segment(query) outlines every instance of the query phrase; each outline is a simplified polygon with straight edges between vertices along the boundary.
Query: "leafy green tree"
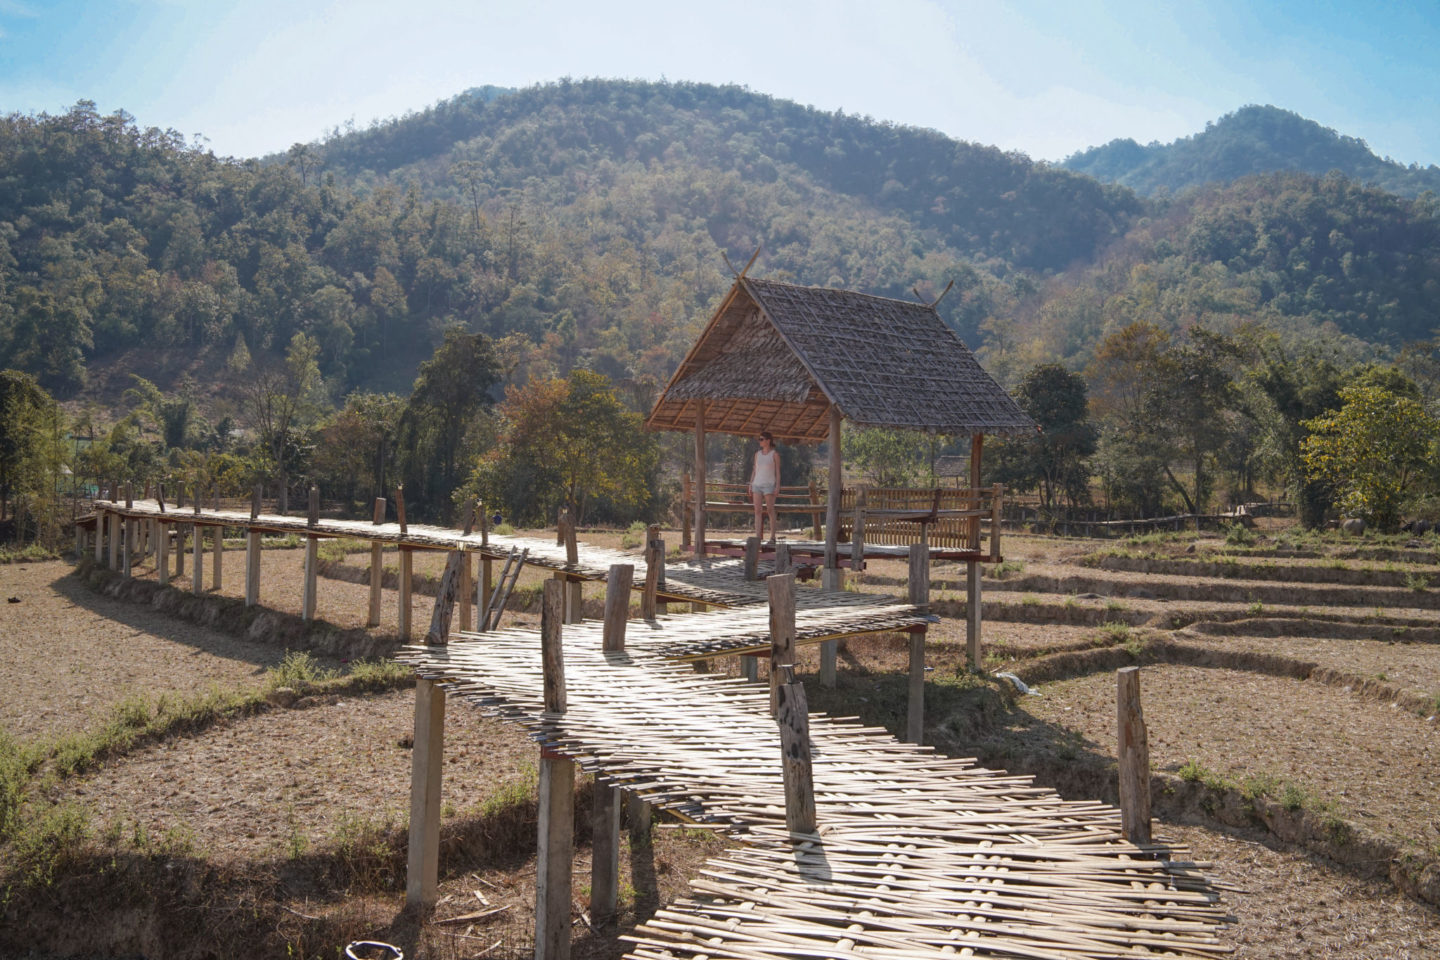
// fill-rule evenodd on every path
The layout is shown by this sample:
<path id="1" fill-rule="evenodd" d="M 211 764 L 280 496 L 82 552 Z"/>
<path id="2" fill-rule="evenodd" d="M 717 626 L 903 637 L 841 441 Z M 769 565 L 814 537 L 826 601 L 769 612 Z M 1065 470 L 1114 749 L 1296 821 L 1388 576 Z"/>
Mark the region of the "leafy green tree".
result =
<path id="1" fill-rule="evenodd" d="M 46 480 L 45 455 L 48 435 L 59 410 L 51 398 L 32 376 L 13 370 L 0 371 L 0 520 L 9 516 L 11 501 L 18 496 L 33 495 L 41 491 Z"/>
<path id="2" fill-rule="evenodd" d="M 1344 513 L 1365 517 L 1384 531 L 1396 528 L 1407 499 L 1415 495 L 1426 478 L 1429 459 L 1440 432 L 1440 424 L 1415 397 L 1395 393 L 1378 386 L 1355 385 L 1340 389 L 1341 408 L 1337 411 L 1304 422 L 1309 434 L 1301 443 L 1301 454 L 1310 477 L 1329 483 L 1337 495 L 1336 504 Z"/>
<path id="3" fill-rule="evenodd" d="M 1087 386 L 1083 377 L 1059 364 L 1042 364 L 1032 368 L 1021 381 L 1015 392 L 1017 402 L 1041 428 L 1039 435 L 1009 440 L 1002 445 L 994 476 L 1001 482 L 1024 489 L 1039 487 L 1044 508 L 1050 511 L 1062 495 L 1073 506 L 1086 499 L 1091 475 L 1087 460 L 1097 449 L 1098 432 L 1088 418 Z"/>
<path id="4" fill-rule="evenodd" d="M 323 384 L 316 359 L 319 352 L 319 344 L 302 333 L 295 333 L 282 361 L 257 362 L 253 360 L 249 376 L 243 379 L 240 388 L 244 416 L 257 441 L 264 468 L 274 476 L 278 484 L 279 509 L 283 513 L 287 511 L 290 479 L 297 467 L 303 468 L 305 457 L 305 437 L 317 418 L 323 399 L 321 392 Z"/>
<path id="5" fill-rule="evenodd" d="M 611 520 L 624 522 L 649 515 L 654 509 L 659 465 L 658 446 L 653 435 L 643 430 L 643 417 L 624 408 L 606 376 L 578 369 L 565 379 L 536 380 L 509 389 L 499 409 L 498 444 L 481 458 L 468 488 L 490 503 L 502 503 L 519 522 L 540 523 L 548 521 L 560 505 L 569 506 L 578 520 L 599 512 Z"/>
<path id="6" fill-rule="evenodd" d="M 1335 356 L 1316 346 L 1311 346 L 1299 353 L 1288 353 L 1272 338 L 1260 346 L 1257 358 L 1244 375 L 1244 388 L 1256 396 L 1250 406 L 1253 416 L 1261 425 L 1263 454 L 1273 466 L 1275 474 L 1290 486 L 1297 502 L 1297 513 L 1303 526 L 1314 529 L 1321 525 L 1331 500 L 1331 490 L 1327 481 L 1310 473 L 1303 460 L 1301 445 L 1308 432 L 1304 424 L 1340 406 L 1339 391 L 1345 375 Z"/>
<path id="7" fill-rule="evenodd" d="M 356 392 L 348 397 L 344 407 L 326 418 L 318 428 L 314 464 L 315 473 L 324 489 L 335 492 L 352 503 L 361 492 L 368 497 L 385 496 L 387 489 L 387 473 L 394 458 L 396 440 L 406 401 L 397 395 Z"/>
<path id="8" fill-rule="evenodd" d="M 1149 384 L 1141 405 L 1144 418 L 1144 431 L 1158 450 L 1166 451 L 1163 473 L 1181 497 L 1188 512 L 1197 513 L 1208 505 L 1212 493 L 1214 460 L 1231 435 L 1237 399 L 1231 367 L 1237 353 L 1232 341 L 1197 327 L 1190 332 L 1190 342 L 1173 347 L 1162 354 L 1148 378 Z M 1188 489 L 1176 474 L 1181 464 L 1189 464 L 1192 484 Z"/>
<path id="9" fill-rule="evenodd" d="M 399 436 L 407 493 L 413 493 L 417 508 L 449 522 L 453 517 L 455 492 L 460 483 L 460 466 L 468 437 L 474 436 L 480 412 L 491 406 L 490 391 L 500 379 L 500 369 L 493 342 L 482 334 L 471 334 L 458 327 L 450 327 L 430 360 L 423 363 L 399 423 Z"/>
<path id="10" fill-rule="evenodd" d="M 842 428 L 842 451 L 845 460 L 852 470 L 861 472 L 869 483 L 883 487 L 899 487 L 910 486 L 933 477 L 932 444 L 927 436 L 918 432 L 876 428 L 853 427 L 847 423 Z M 748 463 L 745 476 L 748 481 Z"/>

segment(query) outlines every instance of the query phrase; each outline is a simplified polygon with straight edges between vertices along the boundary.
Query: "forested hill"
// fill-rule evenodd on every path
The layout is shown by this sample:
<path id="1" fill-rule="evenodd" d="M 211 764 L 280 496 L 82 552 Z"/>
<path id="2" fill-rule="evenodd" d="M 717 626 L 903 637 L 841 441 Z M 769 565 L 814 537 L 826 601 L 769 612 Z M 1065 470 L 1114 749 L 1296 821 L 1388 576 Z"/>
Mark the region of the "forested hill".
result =
<path id="1" fill-rule="evenodd" d="M 1250 175 L 1277 172 L 1302 172 L 1321 176 L 1335 170 L 1351 179 L 1412 198 L 1427 190 L 1440 193 L 1440 166 L 1405 165 L 1376 156 L 1363 140 L 1345 136 L 1294 113 L 1271 106 L 1248 106 L 1225 116 L 1198 133 L 1163 146 L 1155 142 L 1144 147 L 1128 137 L 1077 153 L 1064 160 L 1063 167 L 1151 195 L 1164 188 L 1173 193 L 1202 184 L 1233 181 Z"/>
<path id="2" fill-rule="evenodd" d="M 512 381 L 585 367 L 629 384 L 636 403 L 668 377 L 730 281 L 721 253 L 739 261 L 764 242 L 759 274 L 898 297 L 933 296 L 955 281 L 939 310 L 967 342 L 1026 357 L 1080 359 L 1106 329 L 1147 310 L 1175 329 L 1213 318 L 1254 318 L 1299 331 L 1330 323 L 1342 332 L 1395 345 L 1430 336 L 1440 284 L 1440 210 L 1431 199 L 1410 200 L 1346 181 L 1302 176 L 1250 178 L 1196 198 L 1145 200 L 1126 188 L 935 133 L 815 110 L 734 87 L 616 81 L 561 82 L 518 91 L 476 90 L 417 113 L 261 160 L 229 161 L 195 149 L 177 134 L 142 128 L 126 115 L 101 116 L 86 102 L 61 115 L 0 118 L 0 365 L 36 373 L 48 389 L 73 397 L 99 362 L 125 371 L 136 354 L 244 359 L 278 355 L 300 332 L 314 339 L 332 398 L 357 388 L 405 390 L 449 326 L 493 336 Z"/>

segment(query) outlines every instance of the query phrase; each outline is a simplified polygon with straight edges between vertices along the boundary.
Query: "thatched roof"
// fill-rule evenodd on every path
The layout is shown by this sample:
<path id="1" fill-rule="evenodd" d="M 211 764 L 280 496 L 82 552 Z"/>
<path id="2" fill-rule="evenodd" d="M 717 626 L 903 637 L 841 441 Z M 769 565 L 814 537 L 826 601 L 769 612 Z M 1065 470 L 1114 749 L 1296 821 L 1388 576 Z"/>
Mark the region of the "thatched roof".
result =
<path id="1" fill-rule="evenodd" d="M 838 290 L 743 278 L 739 278 L 666 387 L 646 422 L 650 429 L 693 430 L 700 401 L 706 401 L 706 427 L 708 431 L 746 435 L 769 429 L 779 439 L 813 441 L 826 440 L 832 404 L 853 424 L 951 434 L 1010 434 L 1032 432 L 1037 426 L 981 366 L 930 305 Z"/>

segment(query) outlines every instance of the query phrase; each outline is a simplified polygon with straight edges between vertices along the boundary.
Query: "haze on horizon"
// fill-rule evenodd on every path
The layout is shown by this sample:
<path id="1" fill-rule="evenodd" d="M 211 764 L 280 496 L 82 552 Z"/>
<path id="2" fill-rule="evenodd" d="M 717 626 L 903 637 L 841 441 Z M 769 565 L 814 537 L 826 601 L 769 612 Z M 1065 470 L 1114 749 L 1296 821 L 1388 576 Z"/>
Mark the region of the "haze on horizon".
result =
<path id="1" fill-rule="evenodd" d="M 400 5 L 373 0 L 214 0 L 0 0 L 0 111 L 59 113 L 84 98 L 106 113 L 124 109 L 141 123 L 202 137 L 220 155 L 260 156 L 323 137 L 329 131 L 418 110 L 475 86 L 522 87 L 569 77 L 613 77 L 742 84 L 759 93 L 915 126 L 1053 161 L 1118 137 L 1169 143 L 1248 103 L 1274 104 L 1368 142 L 1375 152 L 1403 163 L 1440 163 L 1440 10 L 1434 4 L 1287 2 L 1253 4 L 1233 0 L 1197 5 L 1083 1 L 1065 5 L 897 0 L 884 6 L 851 0 L 762 3 L 751 0 L 700 10 L 648 0 L 607 7 L 570 1 L 532 4 L 419 0 Z"/>

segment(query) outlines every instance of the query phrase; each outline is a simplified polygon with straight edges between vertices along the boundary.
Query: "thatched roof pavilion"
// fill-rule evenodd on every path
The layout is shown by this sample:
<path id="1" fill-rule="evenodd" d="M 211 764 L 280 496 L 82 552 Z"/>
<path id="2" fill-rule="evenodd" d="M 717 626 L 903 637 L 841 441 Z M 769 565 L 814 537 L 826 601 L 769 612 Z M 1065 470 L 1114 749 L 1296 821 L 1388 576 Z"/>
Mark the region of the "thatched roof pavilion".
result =
<path id="1" fill-rule="evenodd" d="M 827 567 L 832 567 L 840 494 L 840 423 L 843 418 L 862 426 L 972 435 L 972 485 L 978 485 L 980 438 L 985 434 L 1019 434 L 1036 430 L 1036 424 L 982 367 L 936 312 L 935 305 L 750 278 L 742 272 L 661 394 L 645 424 L 651 429 L 694 431 L 696 438 L 696 475 L 702 491 L 696 498 L 696 538 L 699 551 L 704 552 L 704 435 L 708 431 L 748 436 L 768 429 L 780 440 L 830 443 L 830 473 L 827 533 Z"/>

